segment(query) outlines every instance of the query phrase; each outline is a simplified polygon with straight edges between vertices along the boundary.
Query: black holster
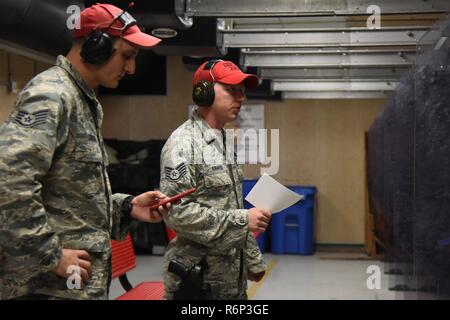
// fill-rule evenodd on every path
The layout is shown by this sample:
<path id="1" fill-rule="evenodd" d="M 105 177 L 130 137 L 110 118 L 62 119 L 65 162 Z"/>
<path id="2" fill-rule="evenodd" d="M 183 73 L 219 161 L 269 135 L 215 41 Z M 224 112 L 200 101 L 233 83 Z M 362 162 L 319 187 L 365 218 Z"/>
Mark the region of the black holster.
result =
<path id="1" fill-rule="evenodd" d="M 203 257 L 201 261 L 197 264 L 194 264 L 189 267 L 187 267 L 183 264 L 175 260 L 172 260 L 169 262 L 168 271 L 173 273 L 177 275 L 181 278 L 181 282 L 178 290 L 174 293 L 173 298 L 175 300 L 205 300 L 209 298 L 210 292 L 209 285 L 205 289 L 203 285 L 204 271 L 207 267 L 206 257 Z"/>

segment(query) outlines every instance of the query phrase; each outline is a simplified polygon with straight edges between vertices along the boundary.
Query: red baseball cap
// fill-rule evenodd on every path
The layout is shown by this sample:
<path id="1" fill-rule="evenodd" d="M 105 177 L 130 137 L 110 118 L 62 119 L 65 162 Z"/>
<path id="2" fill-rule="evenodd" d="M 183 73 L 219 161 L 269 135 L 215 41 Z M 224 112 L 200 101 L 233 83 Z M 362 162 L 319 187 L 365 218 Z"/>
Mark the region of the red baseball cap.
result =
<path id="1" fill-rule="evenodd" d="M 205 67 L 208 61 L 204 63 L 198 68 L 194 74 L 193 81 L 193 85 L 201 81 L 218 82 L 231 85 L 235 85 L 243 83 L 247 89 L 252 89 L 257 87 L 259 83 L 259 79 L 256 75 L 243 73 L 233 62 L 229 61 L 221 60 L 216 61 L 218 62 L 210 62 L 212 67 L 205 69 Z"/>
<path id="2" fill-rule="evenodd" d="M 132 25 L 124 30 L 123 29 L 125 25 L 121 20 L 116 18 L 125 11 L 110 4 L 95 4 L 83 10 L 80 16 L 80 28 L 73 29 L 73 37 L 76 38 L 85 37 L 95 30 L 102 30 L 109 35 L 116 37 L 120 37 L 141 48 L 150 48 L 158 44 L 162 40 L 142 32 L 136 24 Z M 127 13 L 122 16 L 127 17 L 133 20 L 131 16 Z"/>

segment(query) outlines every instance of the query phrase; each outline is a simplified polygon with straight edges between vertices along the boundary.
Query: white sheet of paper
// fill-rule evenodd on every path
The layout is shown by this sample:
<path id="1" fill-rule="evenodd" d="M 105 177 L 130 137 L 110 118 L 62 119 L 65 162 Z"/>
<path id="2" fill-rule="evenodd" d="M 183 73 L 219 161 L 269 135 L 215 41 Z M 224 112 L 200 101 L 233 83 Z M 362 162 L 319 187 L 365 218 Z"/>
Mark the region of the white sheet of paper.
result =
<path id="1" fill-rule="evenodd" d="M 304 198 L 304 196 L 298 194 L 287 188 L 274 179 L 269 175 L 263 174 L 252 189 L 248 194 L 245 199 L 255 207 L 257 208 L 269 210 L 273 213 L 279 212 L 291 206 L 300 200 Z"/>

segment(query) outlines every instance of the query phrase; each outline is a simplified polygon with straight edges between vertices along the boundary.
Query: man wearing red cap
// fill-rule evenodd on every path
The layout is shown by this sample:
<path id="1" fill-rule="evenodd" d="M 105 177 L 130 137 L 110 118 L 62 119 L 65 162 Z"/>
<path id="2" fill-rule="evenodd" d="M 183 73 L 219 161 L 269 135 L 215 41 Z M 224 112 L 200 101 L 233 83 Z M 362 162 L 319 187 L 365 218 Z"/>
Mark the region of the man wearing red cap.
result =
<path id="1" fill-rule="evenodd" d="M 196 187 L 196 192 L 188 196 L 164 218 L 167 225 L 177 233 L 177 237 L 169 243 L 165 256 L 165 296 L 169 299 L 246 299 L 247 280 L 259 281 L 265 273 L 266 266 L 252 232 L 263 231 L 267 228 L 271 215 L 268 211 L 255 208 L 249 210 L 243 209 L 242 186 L 243 172 L 236 160 L 232 139 L 223 129 L 226 123 L 236 120 L 245 97 L 245 90 L 258 86 L 258 78 L 254 75 L 244 73 L 231 61 L 211 60 L 201 65 L 195 73 L 193 79 L 193 99 L 197 106 L 191 118 L 174 131 L 163 148 L 161 158 L 161 176 L 160 187 L 162 192 L 172 195 Z"/>
<path id="2" fill-rule="evenodd" d="M 166 196 L 160 192 L 150 191 L 134 197 L 124 194 L 112 194 L 106 169 L 108 161 L 101 133 L 103 113 L 94 91 L 98 85 L 114 88 L 125 74 L 133 74 L 135 70 L 135 58 L 139 48 L 151 48 L 161 40 L 142 33 L 131 16 L 113 5 L 98 4 L 84 10 L 81 14 L 81 28 L 73 31 L 74 43 L 66 57 L 59 56 L 55 66 L 37 76 L 29 82 L 19 95 L 10 118 L 0 127 L 0 254 L 0 289 L 1 299 L 107 299 L 111 273 L 111 258 L 110 239 L 121 239 L 127 232 L 132 218 L 148 222 L 159 222 L 170 208 L 170 204 L 152 211 L 148 208 Z"/>

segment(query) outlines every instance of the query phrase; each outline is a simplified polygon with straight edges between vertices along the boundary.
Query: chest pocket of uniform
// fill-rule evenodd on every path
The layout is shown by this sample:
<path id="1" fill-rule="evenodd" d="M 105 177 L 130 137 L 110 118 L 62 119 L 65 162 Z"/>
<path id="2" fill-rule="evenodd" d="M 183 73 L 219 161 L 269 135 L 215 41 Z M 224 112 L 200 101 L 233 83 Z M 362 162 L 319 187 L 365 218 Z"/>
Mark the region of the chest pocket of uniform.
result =
<path id="1" fill-rule="evenodd" d="M 217 191 L 224 191 L 224 192 L 228 190 L 232 183 L 232 182 L 229 176 L 224 171 L 223 173 L 209 174 L 205 174 L 205 184 L 206 188 Z"/>
<path id="2" fill-rule="evenodd" d="M 103 161 L 102 150 L 100 145 L 97 140 L 97 138 L 93 135 L 88 134 L 82 135 L 77 136 L 75 148 L 73 152 L 73 156 L 74 160 L 82 162 L 95 162 L 102 163 Z"/>

